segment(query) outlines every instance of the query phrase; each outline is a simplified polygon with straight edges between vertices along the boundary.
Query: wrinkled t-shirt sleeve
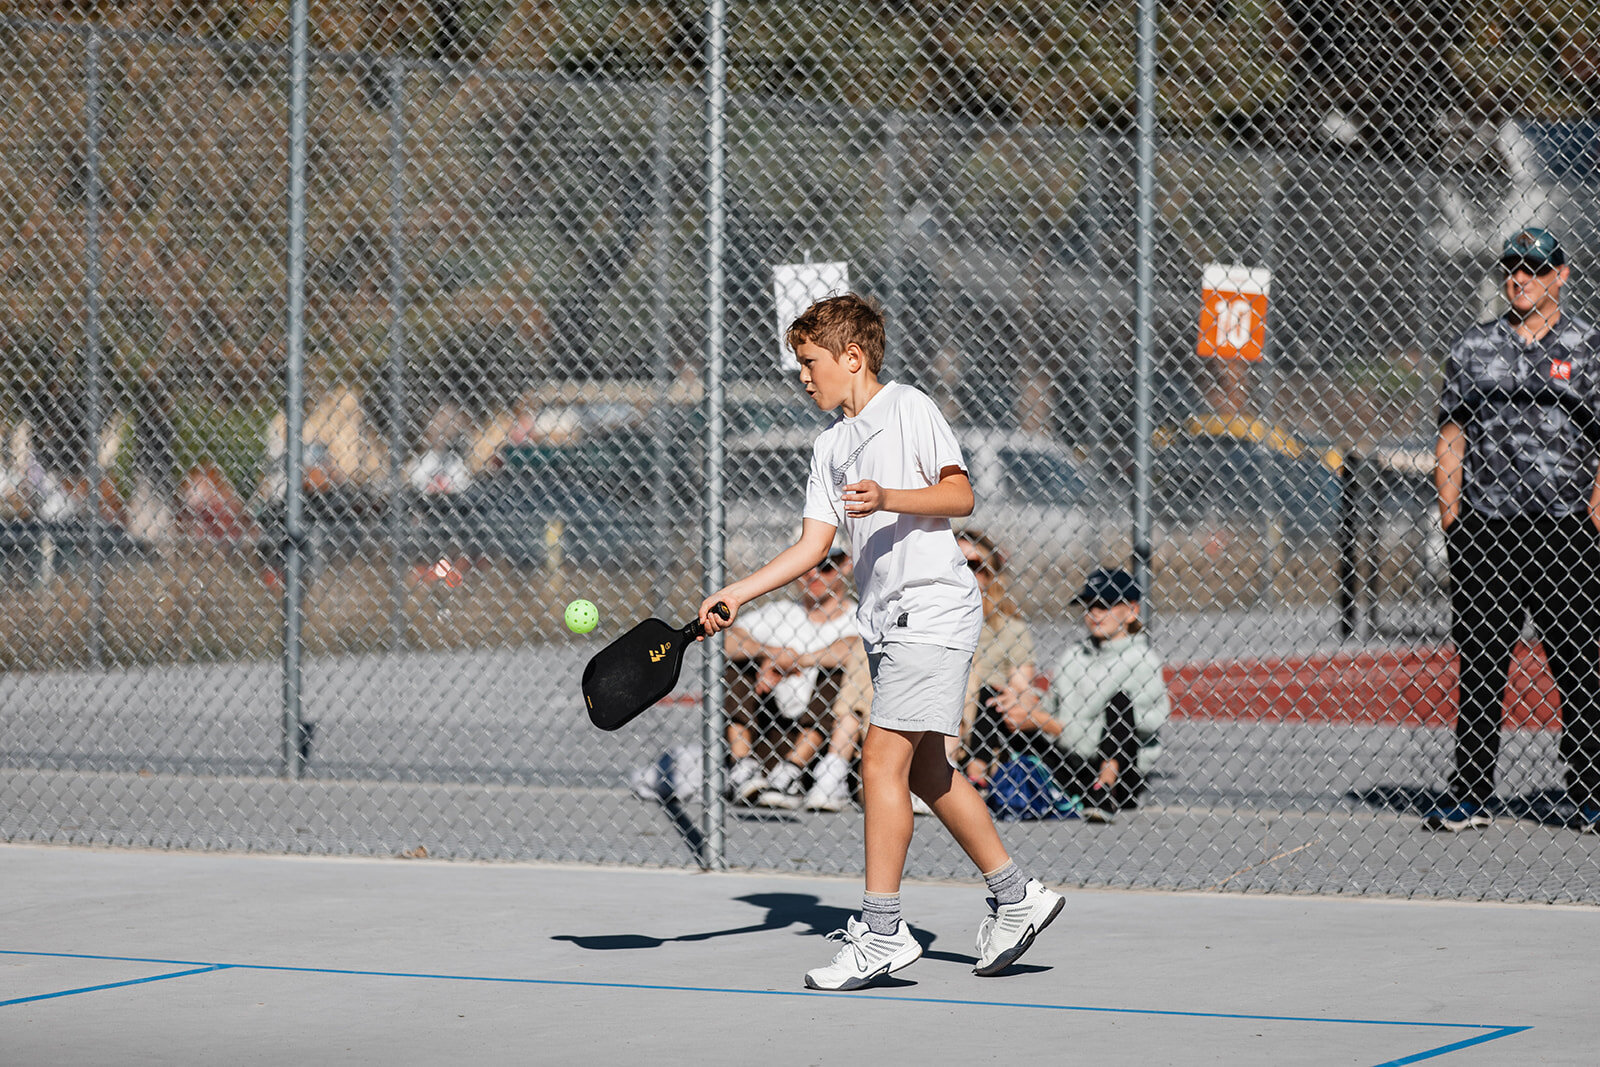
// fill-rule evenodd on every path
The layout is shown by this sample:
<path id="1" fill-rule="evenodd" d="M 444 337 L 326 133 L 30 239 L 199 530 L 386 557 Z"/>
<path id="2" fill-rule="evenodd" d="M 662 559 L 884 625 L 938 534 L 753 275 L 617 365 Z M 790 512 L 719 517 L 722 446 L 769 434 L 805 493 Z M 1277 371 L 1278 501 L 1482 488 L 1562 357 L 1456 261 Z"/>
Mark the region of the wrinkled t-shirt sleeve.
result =
<path id="1" fill-rule="evenodd" d="M 916 404 L 908 405 L 902 430 L 915 458 L 918 468 L 930 486 L 938 482 L 941 471 L 948 467 L 957 467 L 966 472 L 967 468 L 955 435 L 931 399 L 919 394 Z"/>
<path id="2" fill-rule="evenodd" d="M 814 446 L 807 485 L 803 518 L 816 520 L 837 527 L 841 526 L 844 518 L 840 496 L 833 488 L 830 475 L 820 453 L 820 448 Z"/>

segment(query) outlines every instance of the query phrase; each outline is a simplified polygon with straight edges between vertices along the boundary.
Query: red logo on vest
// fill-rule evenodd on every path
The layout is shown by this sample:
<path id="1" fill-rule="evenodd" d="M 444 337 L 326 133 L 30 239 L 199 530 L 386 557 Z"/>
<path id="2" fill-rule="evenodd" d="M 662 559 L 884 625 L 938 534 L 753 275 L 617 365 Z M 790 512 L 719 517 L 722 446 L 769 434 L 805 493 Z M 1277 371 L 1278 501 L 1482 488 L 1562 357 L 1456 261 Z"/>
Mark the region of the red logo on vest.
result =
<path id="1" fill-rule="evenodd" d="M 1557 359 L 1552 361 L 1550 367 L 1550 377 L 1553 379 L 1570 380 L 1572 372 L 1572 365 L 1570 361 Z"/>

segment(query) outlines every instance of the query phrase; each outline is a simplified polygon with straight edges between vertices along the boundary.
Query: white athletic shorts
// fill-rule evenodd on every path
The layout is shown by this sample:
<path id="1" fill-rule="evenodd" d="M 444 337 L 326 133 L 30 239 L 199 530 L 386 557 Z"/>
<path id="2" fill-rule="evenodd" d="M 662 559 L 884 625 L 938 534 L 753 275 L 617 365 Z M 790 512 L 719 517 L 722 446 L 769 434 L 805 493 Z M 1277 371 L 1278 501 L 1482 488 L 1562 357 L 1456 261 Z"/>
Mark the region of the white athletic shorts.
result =
<path id="1" fill-rule="evenodd" d="M 903 731 L 929 731 L 959 737 L 963 710 L 973 658 L 973 652 L 931 644 L 887 641 L 868 657 L 873 689 L 870 725 Z"/>

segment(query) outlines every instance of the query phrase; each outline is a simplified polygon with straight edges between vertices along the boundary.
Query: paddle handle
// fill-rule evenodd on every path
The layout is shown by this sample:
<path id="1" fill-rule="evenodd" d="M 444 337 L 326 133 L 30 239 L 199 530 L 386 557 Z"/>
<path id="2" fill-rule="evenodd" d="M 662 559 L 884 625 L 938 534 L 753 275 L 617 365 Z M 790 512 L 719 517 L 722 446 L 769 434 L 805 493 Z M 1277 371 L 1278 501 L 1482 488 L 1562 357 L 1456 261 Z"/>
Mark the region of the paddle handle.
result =
<path id="1" fill-rule="evenodd" d="M 697 617 L 690 625 L 685 628 L 685 632 L 691 639 L 697 640 L 707 635 L 703 625 Z M 711 610 L 725 620 L 730 619 L 730 612 L 725 603 L 718 601 Z"/>

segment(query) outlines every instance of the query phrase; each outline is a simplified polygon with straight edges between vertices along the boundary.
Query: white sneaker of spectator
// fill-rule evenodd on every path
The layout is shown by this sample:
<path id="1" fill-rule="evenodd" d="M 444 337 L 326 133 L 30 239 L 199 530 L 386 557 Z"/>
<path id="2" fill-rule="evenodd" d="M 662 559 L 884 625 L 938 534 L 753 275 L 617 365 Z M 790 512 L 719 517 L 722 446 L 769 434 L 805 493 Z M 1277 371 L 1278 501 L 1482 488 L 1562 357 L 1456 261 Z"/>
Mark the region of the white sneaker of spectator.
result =
<path id="1" fill-rule="evenodd" d="M 802 782 L 803 768 L 785 760 L 773 772 L 768 779 L 767 788 L 756 797 L 758 806 L 787 810 L 797 810 L 801 805 L 806 794 Z"/>
<path id="2" fill-rule="evenodd" d="M 848 787 L 849 763 L 839 756 L 829 754 L 822 757 L 818 762 L 814 777 L 814 784 L 804 798 L 803 807 L 810 810 L 839 812 L 850 807 L 852 800 Z"/>
<path id="3" fill-rule="evenodd" d="M 736 761 L 727 773 L 727 794 L 738 804 L 748 803 L 762 791 L 767 788 L 768 783 L 760 762 L 750 755 Z"/>

